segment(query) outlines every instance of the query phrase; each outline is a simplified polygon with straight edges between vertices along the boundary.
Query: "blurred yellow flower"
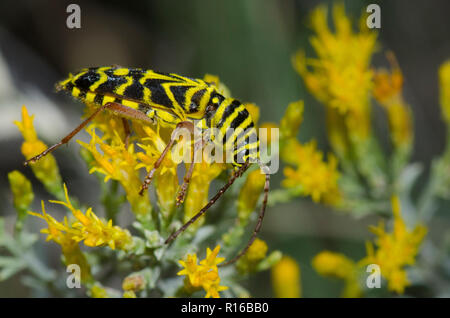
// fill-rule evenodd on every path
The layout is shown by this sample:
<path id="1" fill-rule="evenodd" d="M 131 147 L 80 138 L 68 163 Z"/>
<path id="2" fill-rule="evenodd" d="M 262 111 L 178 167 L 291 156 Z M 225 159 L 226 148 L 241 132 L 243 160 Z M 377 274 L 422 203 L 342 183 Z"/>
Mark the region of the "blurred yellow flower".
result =
<path id="1" fill-rule="evenodd" d="M 245 254 L 239 259 L 236 265 L 239 271 L 243 273 L 248 273 L 253 271 L 260 261 L 262 261 L 266 256 L 268 249 L 266 242 L 258 238 L 256 238 Z"/>
<path id="2" fill-rule="evenodd" d="M 220 279 L 217 265 L 224 261 L 225 258 L 217 257 L 220 250 L 220 245 L 217 245 L 215 249 L 211 251 L 208 247 L 207 250 L 207 255 L 204 260 L 200 261 L 200 266 L 197 262 L 197 254 L 187 255 L 186 261 L 180 260 L 179 263 L 185 268 L 176 274 L 186 276 L 185 285 L 185 289 L 188 291 L 194 291 L 202 286 L 206 293 L 205 298 L 211 297 L 216 298 L 220 298 L 219 292 L 229 288 L 225 286 L 220 286 Z"/>
<path id="3" fill-rule="evenodd" d="M 380 69 L 375 71 L 374 78 L 373 96 L 381 103 L 393 98 L 397 98 L 402 93 L 403 83 L 403 75 L 393 53 L 389 52 L 387 56 L 391 65 L 392 71 L 390 72 L 385 69 Z"/>
<path id="4" fill-rule="evenodd" d="M 372 87 L 372 81 L 373 73 L 369 66 L 372 54 L 375 50 L 377 34 L 367 28 L 365 24 L 361 24 L 359 33 L 353 33 L 350 19 L 345 14 L 344 5 L 334 5 L 333 10 L 333 19 L 336 33 L 332 33 L 328 26 L 326 7 L 321 6 L 314 10 L 311 15 L 312 28 L 316 34 L 311 38 L 311 43 L 317 55 L 316 59 L 306 59 L 303 50 L 299 51 L 293 59 L 294 67 L 303 78 L 307 87 L 316 98 L 329 107 L 338 109 L 341 114 L 346 116 L 346 121 L 350 132 L 359 138 L 366 138 L 370 131 L 370 121 L 369 98 Z"/>
<path id="5" fill-rule="evenodd" d="M 27 215 L 27 212 L 34 198 L 34 194 L 31 183 L 21 172 L 15 170 L 7 174 L 10 185 L 11 191 L 13 195 L 13 203 L 17 213 L 16 230 L 21 230 L 23 226 L 23 222 Z"/>
<path id="6" fill-rule="evenodd" d="M 443 117 L 447 124 L 450 124 L 450 60 L 442 64 L 439 68 L 439 73 L 440 95 L 440 101 Z"/>
<path id="7" fill-rule="evenodd" d="M 358 268 L 356 263 L 342 254 L 329 251 L 322 251 L 313 258 L 312 263 L 313 268 L 322 276 L 333 277 L 344 280 L 345 286 L 342 296 L 352 298 L 361 296 L 361 290 L 358 281 Z"/>
<path id="8" fill-rule="evenodd" d="M 133 274 L 129 276 L 128 276 L 123 280 L 122 285 L 122 289 L 125 291 L 140 291 L 144 289 L 145 287 L 146 281 L 142 274 Z"/>
<path id="9" fill-rule="evenodd" d="M 31 182 L 20 172 L 17 170 L 8 173 L 8 178 L 10 185 L 11 190 L 13 194 L 13 201 L 15 207 L 27 208 L 32 202 L 34 198 L 34 194 L 32 188 Z"/>
<path id="10" fill-rule="evenodd" d="M 326 124 L 328 139 L 334 151 L 338 157 L 342 160 L 349 160 L 351 157 L 350 145 L 346 126 L 345 119 L 341 114 L 339 114 L 338 110 L 333 108 L 327 107 L 326 112 Z"/>
<path id="11" fill-rule="evenodd" d="M 419 247 L 425 236 L 427 231 L 426 227 L 422 225 L 417 225 L 412 231 L 408 230 L 401 216 L 400 202 L 397 196 L 392 196 L 392 206 L 394 217 L 393 229 L 392 233 L 385 232 L 384 223 L 382 222 L 376 227 L 371 227 L 371 231 L 378 237 L 375 242 L 376 250 L 371 242 L 367 242 L 367 256 L 361 262 L 361 264 L 376 264 L 380 266 L 382 276 L 388 280 L 388 289 L 395 292 L 400 293 L 404 293 L 404 288 L 410 284 L 404 266 L 415 265 L 415 258 L 418 252 Z"/>
<path id="12" fill-rule="evenodd" d="M 259 169 L 249 172 L 245 181 L 240 191 L 237 203 L 238 209 L 238 214 L 240 222 L 245 225 L 247 222 L 250 215 L 254 210 L 258 202 L 258 200 L 261 195 L 265 182 L 265 175 L 261 173 Z"/>
<path id="13" fill-rule="evenodd" d="M 276 264 L 272 267 L 271 274 L 272 285 L 274 291 L 275 297 L 280 298 L 297 298 L 301 297 L 301 273 L 300 268 L 297 262 L 292 258 L 288 256 L 283 256 L 281 260 Z"/>
<path id="14" fill-rule="evenodd" d="M 280 138 L 284 140 L 284 139 L 295 138 L 298 132 L 300 126 L 303 120 L 304 105 L 303 101 L 299 101 L 290 103 L 287 108 L 283 117 L 280 123 Z"/>
<path id="15" fill-rule="evenodd" d="M 295 166 L 295 169 L 287 166 L 284 170 L 285 179 L 281 182 L 283 186 L 288 188 L 299 187 L 304 195 L 310 195 L 315 202 L 324 202 L 330 204 L 338 204 L 340 199 L 340 194 L 338 184 L 339 173 L 337 169 L 337 160 L 331 153 L 328 157 L 328 163 L 323 160 L 323 153 L 317 150 L 315 141 L 311 141 L 303 145 L 296 140 L 292 140 L 282 149 L 281 156 L 287 163 Z"/>
<path id="16" fill-rule="evenodd" d="M 320 275 L 327 276 L 331 276 L 343 279 L 347 277 L 351 274 L 355 267 L 355 263 L 344 255 L 339 253 L 336 253 L 328 251 L 322 251 L 313 258 L 312 264 L 315 269 Z"/>
<path id="17" fill-rule="evenodd" d="M 47 190 L 52 194 L 59 198 L 63 198 L 62 181 L 56 161 L 52 154 L 48 154 L 35 163 L 30 163 L 30 166 L 37 179 L 40 180 Z M 22 106 L 22 122 L 14 121 L 22 134 L 24 139 L 21 149 L 22 153 L 27 160 L 39 154 L 47 149 L 47 145 L 41 141 L 38 137 L 33 124 L 34 115 L 29 115 L 25 106 Z"/>
<path id="18" fill-rule="evenodd" d="M 130 290 L 131 291 L 125 291 L 123 294 L 123 298 L 137 298 L 137 297 L 134 291 Z"/>
<path id="19" fill-rule="evenodd" d="M 260 116 L 260 110 L 258 106 L 256 104 L 252 103 L 245 103 L 244 105 L 247 110 L 249 113 L 255 125 L 258 125 L 259 118 Z"/>
<path id="20" fill-rule="evenodd" d="M 109 296 L 105 288 L 100 285 L 101 284 L 96 283 L 89 289 L 90 297 L 95 298 L 109 298 Z"/>
<path id="21" fill-rule="evenodd" d="M 258 238 L 255 239 L 255 240 L 249 248 L 245 255 L 246 258 L 251 262 L 256 262 L 261 260 L 266 256 L 268 248 L 267 244 L 262 240 Z"/>
<path id="22" fill-rule="evenodd" d="M 394 144 L 397 147 L 404 145 L 408 146 L 411 144 L 413 135 L 412 126 L 412 113 L 409 106 L 405 102 L 402 94 L 403 80 L 403 76 L 393 54 L 391 52 L 388 56 L 392 66 L 392 72 L 390 73 L 384 69 L 377 70 L 374 75 L 374 85 L 373 94 L 376 99 L 383 107 L 387 112 L 391 133 L 391 137 Z"/>

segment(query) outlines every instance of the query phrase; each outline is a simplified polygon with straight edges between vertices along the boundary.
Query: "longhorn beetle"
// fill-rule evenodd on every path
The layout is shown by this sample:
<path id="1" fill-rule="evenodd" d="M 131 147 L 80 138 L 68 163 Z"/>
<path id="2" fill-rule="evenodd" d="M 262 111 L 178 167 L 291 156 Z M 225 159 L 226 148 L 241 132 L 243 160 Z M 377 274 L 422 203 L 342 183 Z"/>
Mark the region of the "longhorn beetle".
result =
<path id="1" fill-rule="evenodd" d="M 176 141 L 177 130 L 187 128 L 192 132 L 196 127 L 200 129 L 215 128 L 216 134 L 203 137 L 194 143 L 194 158 L 200 143 L 211 142 L 221 146 L 231 145 L 233 156 L 231 164 L 235 171 L 228 181 L 204 207 L 186 223 L 166 239 L 165 243 L 168 244 L 207 211 L 234 182 L 239 177 L 247 170 L 252 163 L 257 163 L 265 173 L 264 197 L 256 226 L 246 246 L 232 259 L 223 265 L 231 264 L 244 255 L 255 239 L 261 227 L 267 203 L 270 177 L 267 167 L 259 160 L 259 142 L 252 118 L 243 104 L 236 99 L 223 97 L 215 85 L 202 80 L 186 77 L 171 73 L 164 73 L 136 68 L 125 68 L 114 66 L 104 67 L 86 68 L 56 84 L 56 90 L 68 92 L 74 97 L 86 103 L 92 103 L 97 106 L 94 112 L 77 127 L 59 142 L 32 158 L 26 161 L 25 165 L 35 162 L 61 145 L 65 144 L 103 110 L 108 110 L 121 117 L 125 130 L 129 134 L 128 119 L 140 121 L 149 124 L 157 124 L 174 129 L 170 141 L 144 180 L 140 193 L 142 195 L 151 182 L 154 174 L 173 145 Z M 191 164 L 185 176 L 176 200 L 178 205 L 183 202 L 193 170 L 194 164 Z M 235 131 L 230 134 L 226 132 L 231 128 Z"/>

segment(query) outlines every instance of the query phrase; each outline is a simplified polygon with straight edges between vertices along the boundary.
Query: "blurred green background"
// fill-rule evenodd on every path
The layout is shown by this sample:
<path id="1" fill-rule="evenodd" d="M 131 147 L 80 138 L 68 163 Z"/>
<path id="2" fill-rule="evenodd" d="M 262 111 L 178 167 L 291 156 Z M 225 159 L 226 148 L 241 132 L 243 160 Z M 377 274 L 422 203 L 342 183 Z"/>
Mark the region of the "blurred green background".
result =
<path id="1" fill-rule="evenodd" d="M 67 97 L 54 94 L 54 83 L 80 68 L 116 64 L 127 67 L 140 67 L 202 78 L 205 73 L 217 75 L 230 89 L 234 97 L 244 102 L 255 102 L 261 109 L 261 121 L 279 121 L 288 103 L 300 99 L 305 99 L 305 118 L 301 128 L 300 139 L 305 141 L 314 137 L 323 151 L 329 150 L 325 135 L 324 109 L 305 91 L 302 81 L 292 68 L 291 57 L 297 49 L 304 48 L 311 55 L 307 14 L 318 4 L 332 1 L 269 0 L 173 1 L 75 1 L 81 8 L 81 29 L 67 29 L 66 24 L 66 7 L 71 1 L 52 0 L 44 1 L 9 0 L 0 2 L 0 216 L 7 216 L 12 222 L 14 215 L 6 174 L 13 169 L 21 170 L 32 180 L 37 198 L 49 198 L 29 170 L 22 167 L 23 158 L 20 152 L 21 137 L 12 121 L 20 118 L 20 107 L 24 103 L 34 115 L 38 132 L 47 143 L 53 143 L 79 123 L 82 107 Z M 444 148 L 445 126 L 440 117 L 437 70 L 439 65 L 450 56 L 450 19 L 450 1 L 344 1 L 348 13 L 357 19 L 369 3 L 378 3 L 381 7 L 382 26 L 379 32 L 380 49 L 394 51 L 405 76 L 404 92 L 406 100 L 412 107 L 415 119 L 415 140 L 413 160 L 427 165 Z M 366 225 L 377 223 L 377 218 L 356 219 L 314 204 L 308 199 L 299 199 L 291 204 L 268 210 L 261 237 L 267 241 L 270 249 L 279 249 L 297 260 L 301 265 L 303 297 L 338 296 L 342 287 L 341 283 L 317 275 L 310 266 L 311 258 L 324 248 L 341 252 L 356 260 L 365 255 L 364 240 L 371 238 Z M 95 205 L 99 191 L 95 178 L 91 176 L 77 155 L 80 146 L 73 142 L 65 149 L 55 152 L 64 179 L 69 180 L 73 194 L 88 205 Z M 266 272 L 255 275 L 249 283 L 254 296 L 271 296 L 270 275 Z M 0 285 L 0 297 L 31 296 L 15 277 Z M 431 236 L 438 237 L 449 221 L 445 214 L 446 207 L 442 207 L 430 230 Z M 56 268 L 59 263 L 57 246 L 41 247 L 46 259 Z M 382 140 L 388 143 L 386 123 L 376 109 L 374 119 Z M 377 53 L 373 65 L 387 66 L 384 54 Z M 273 183 L 276 188 L 281 178 L 280 172 Z M 28 224 L 37 232 L 41 224 Z"/>

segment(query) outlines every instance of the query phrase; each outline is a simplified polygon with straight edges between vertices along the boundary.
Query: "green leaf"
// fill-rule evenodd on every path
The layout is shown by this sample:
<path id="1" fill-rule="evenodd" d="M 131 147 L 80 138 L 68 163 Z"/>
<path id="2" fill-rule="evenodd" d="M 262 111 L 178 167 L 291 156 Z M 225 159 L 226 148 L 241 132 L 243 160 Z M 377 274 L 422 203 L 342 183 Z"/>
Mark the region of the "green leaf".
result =
<path id="1" fill-rule="evenodd" d="M 152 248 L 156 248 L 162 246 L 164 243 L 164 239 L 160 236 L 159 232 L 155 230 L 153 231 L 145 230 L 144 233 L 144 235 L 147 241 L 146 242 L 146 247 Z"/>
<path id="2" fill-rule="evenodd" d="M 6 257 L 2 259 L 3 265 L 6 265 L 0 269 L 0 281 L 3 281 L 7 279 L 12 276 L 26 267 L 26 264 L 20 260 L 16 258 L 10 257 Z M 2 266 L 1 262 L 0 266 Z"/>

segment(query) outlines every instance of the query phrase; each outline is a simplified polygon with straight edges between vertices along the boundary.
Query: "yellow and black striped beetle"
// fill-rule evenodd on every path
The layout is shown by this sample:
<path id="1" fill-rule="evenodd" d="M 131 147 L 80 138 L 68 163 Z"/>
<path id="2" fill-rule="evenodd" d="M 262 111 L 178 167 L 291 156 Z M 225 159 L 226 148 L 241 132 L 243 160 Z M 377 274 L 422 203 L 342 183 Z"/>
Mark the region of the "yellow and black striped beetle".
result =
<path id="1" fill-rule="evenodd" d="M 56 84 L 57 90 L 65 91 L 81 101 L 95 104 L 99 107 L 83 122 L 59 142 L 51 146 L 40 154 L 26 161 L 25 165 L 31 162 L 35 162 L 61 145 L 66 143 L 91 121 L 97 115 L 104 110 L 108 110 L 123 118 L 125 130 L 129 132 L 128 119 L 141 121 L 150 124 L 158 123 L 174 129 L 187 128 L 193 131 L 195 121 L 200 121 L 203 127 L 214 128 L 219 134 L 208 137 L 208 141 L 232 147 L 233 155 L 231 164 L 234 168 L 234 172 L 228 181 L 210 201 L 189 221 L 168 237 L 164 243 L 168 244 L 209 209 L 232 184 L 239 177 L 245 172 L 252 163 L 258 163 L 266 175 L 263 200 L 257 223 L 249 242 L 236 256 L 225 264 L 233 263 L 246 252 L 253 242 L 261 227 L 267 203 L 270 177 L 267 167 L 263 165 L 259 159 L 259 140 L 250 114 L 242 103 L 232 98 L 226 98 L 220 94 L 216 86 L 203 80 L 186 77 L 171 73 L 165 73 L 137 68 L 125 68 L 116 66 L 86 68 Z M 173 136 L 170 141 L 143 182 L 141 194 L 146 190 L 164 157 L 177 140 Z M 177 197 L 178 204 L 183 201 L 193 169 L 194 164 L 191 164 Z M 234 130 L 231 134 L 226 133 L 230 129 Z"/>

